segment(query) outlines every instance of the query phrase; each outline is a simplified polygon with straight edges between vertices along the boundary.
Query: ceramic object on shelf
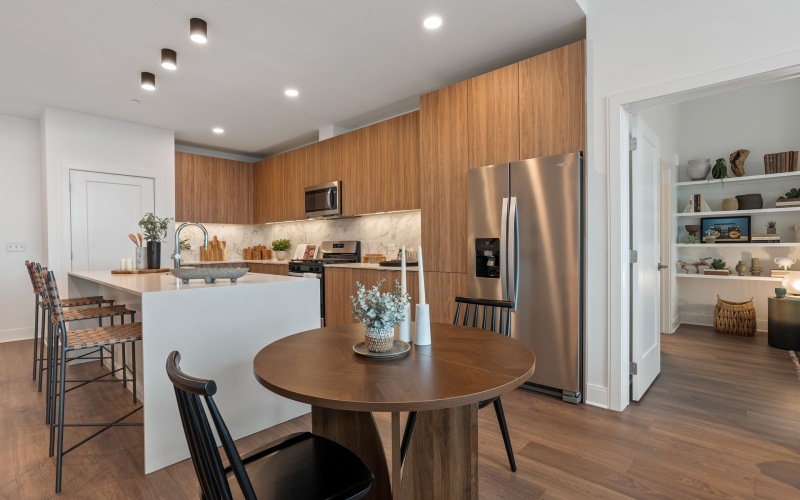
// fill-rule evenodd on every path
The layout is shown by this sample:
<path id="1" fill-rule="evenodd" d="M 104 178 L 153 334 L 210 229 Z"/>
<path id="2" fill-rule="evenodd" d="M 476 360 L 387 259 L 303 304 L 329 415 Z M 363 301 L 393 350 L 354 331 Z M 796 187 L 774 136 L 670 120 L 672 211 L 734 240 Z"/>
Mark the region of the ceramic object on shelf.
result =
<path id="1" fill-rule="evenodd" d="M 735 268 L 736 271 L 739 276 L 744 276 L 747 271 L 747 266 L 744 261 L 739 261 Z"/>
<path id="2" fill-rule="evenodd" d="M 735 198 L 725 198 L 722 202 L 722 211 L 734 211 L 739 209 L 739 201 Z"/>
<path id="3" fill-rule="evenodd" d="M 685 228 L 690 235 L 697 236 L 697 234 L 701 227 L 699 224 L 688 224 L 684 226 L 686 227 Z"/>
<path id="4" fill-rule="evenodd" d="M 688 162 L 687 173 L 692 181 L 698 181 L 706 179 L 711 170 L 711 160 L 707 158 L 703 159 L 693 159 Z"/>
<path id="5" fill-rule="evenodd" d="M 738 210 L 746 210 L 759 209 L 763 208 L 763 199 L 760 193 L 751 194 L 737 195 L 736 198 L 738 202 Z"/>
<path id="6" fill-rule="evenodd" d="M 750 271 L 752 276 L 760 276 L 762 272 L 762 268 L 760 264 L 760 259 L 758 258 L 752 258 L 751 261 L 751 266 Z"/>
<path id="7" fill-rule="evenodd" d="M 779 257 L 774 259 L 774 263 L 776 264 L 784 270 L 788 270 L 790 267 L 796 263 L 796 259 L 791 258 L 787 257 Z"/>

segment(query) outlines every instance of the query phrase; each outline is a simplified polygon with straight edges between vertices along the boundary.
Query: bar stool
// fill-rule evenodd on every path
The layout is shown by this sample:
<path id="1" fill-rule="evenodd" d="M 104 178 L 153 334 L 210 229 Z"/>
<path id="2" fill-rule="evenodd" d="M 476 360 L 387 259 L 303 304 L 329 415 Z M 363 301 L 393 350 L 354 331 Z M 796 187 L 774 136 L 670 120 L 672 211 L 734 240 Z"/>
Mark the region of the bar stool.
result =
<path id="1" fill-rule="evenodd" d="M 41 286 L 37 277 L 37 265 L 40 269 L 42 265 L 29 261 L 24 261 L 29 274 L 35 296 L 34 323 L 33 374 L 32 376 L 33 380 L 37 380 L 37 371 L 36 366 L 39 362 L 39 376 L 40 380 L 38 389 L 41 393 L 41 379 L 42 365 L 44 354 L 44 330 L 46 322 L 47 307 L 42 298 L 45 291 Z M 62 299 L 61 303 L 63 308 L 72 308 L 70 307 L 113 305 L 115 300 L 110 300 L 100 296 L 69 299 Z M 39 321 L 40 313 L 42 318 L 41 325 L 41 335 L 40 332 L 40 323 Z"/>
<path id="2" fill-rule="evenodd" d="M 120 321 L 124 324 L 124 316 L 129 314 L 133 323 L 136 312 L 123 305 L 113 305 L 109 306 L 93 307 L 81 309 L 72 309 L 66 312 L 62 309 L 65 322 L 93 319 L 98 319 L 98 326 L 102 327 L 102 318 L 110 318 L 111 324 L 114 325 L 114 317 L 120 316 Z M 52 309 L 46 283 L 47 268 L 41 268 L 41 264 L 36 264 L 37 271 L 34 275 L 37 286 L 46 293 L 41 296 L 44 310 L 51 319 L 46 336 L 48 349 L 48 353 L 44 353 L 44 346 L 42 346 L 42 357 L 46 363 L 46 368 L 50 376 L 51 367 L 56 368 L 58 364 L 58 359 L 55 355 L 53 337 L 54 326 Z M 51 392 L 52 387 L 48 383 L 47 387 L 45 423 L 50 424 L 51 410 L 50 406 L 52 401 Z M 103 348 L 99 348 L 100 356 L 92 356 L 96 350 L 67 360 L 67 362 L 79 359 L 85 360 L 90 359 L 98 359 L 103 363 Z M 114 354 L 113 349 L 109 347 L 111 358 L 111 373 L 116 373 Z M 39 392 L 41 392 L 42 377 L 44 364 L 40 359 L 39 384 Z M 127 387 L 127 380 L 124 370 L 122 384 Z M 123 363 L 125 363 L 125 351 L 123 347 Z M 44 339 L 44 330 L 42 334 Z"/>
<path id="3" fill-rule="evenodd" d="M 54 455 L 55 436 L 56 428 L 58 432 L 57 442 L 56 481 L 55 490 L 57 494 L 61 489 L 63 456 L 113 426 L 142 426 L 142 423 L 128 423 L 122 421 L 143 408 L 141 405 L 112 422 L 64 423 L 66 393 L 92 382 L 111 381 L 103 378 L 114 374 L 116 370 L 88 380 L 66 380 L 67 357 L 70 352 L 88 349 L 95 349 L 120 344 L 124 347 L 129 342 L 132 346 L 132 369 L 128 367 L 123 356 L 122 371 L 125 379 L 127 371 L 131 371 L 133 383 L 133 401 L 135 405 L 138 401 L 136 390 L 136 373 L 135 342 L 142 339 L 142 323 L 130 323 L 67 331 L 65 313 L 61 306 L 55 276 L 51 270 L 44 273 L 46 284 L 46 294 L 52 311 L 51 322 L 54 333 L 51 351 L 57 358 L 51 363 L 51 367 L 59 366 L 60 375 L 56 370 L 49 370 L 49 385 L 53 387 L 50 392 L 51 402 L 50 406 L 52 414 L 50 420 L 50 457 Z M 84 427 L 91 426 L 102 427 L 101 429 L 64 451 L 64 428 L 72 426 Z M 66 389 L 67 382 L 80 384 Z M 58 397 L 58 408 L 56 409 L 55 398 Z"/>

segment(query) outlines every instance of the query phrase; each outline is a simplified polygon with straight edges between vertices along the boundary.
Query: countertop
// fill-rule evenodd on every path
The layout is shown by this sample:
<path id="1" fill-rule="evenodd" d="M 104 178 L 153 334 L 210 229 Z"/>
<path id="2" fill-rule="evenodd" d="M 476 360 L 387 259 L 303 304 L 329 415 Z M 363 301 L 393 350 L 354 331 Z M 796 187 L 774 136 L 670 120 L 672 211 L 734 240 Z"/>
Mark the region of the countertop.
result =
<path id="1" fill-rule="evenodd" d="M 183 284 L 182 281 L 167 273 L 149 274 L 112 274 L 109 270 L 97 271 L 70 272 L 69 276 L 104 285 L 137 295 L 147 293 L 176 291 L 194 289 L 216 289 L 234 286 L 246 286 L 281 283 L 305 278 L 255 273 L 249 273 L 239 278 L 235 284 L 229 280 L 218 280 L 214 283 L 207 284 L 202 280 L 190 280 L 188 284 Z"/>
<path id="2" fill-rule="evenodd" d="M 397 267 L 389 266 L 380 266 L 377 264 L 351 263 L 346 263 L 342 264 L 327 264 L 326 267 L 333 268 L 342 268 L 365 269 L 394 272 L 395 271 L 399 272 L 402 268 L 398 266 Z M 407 272 L 418 272 L 418 266 L 407 266 Z"/>

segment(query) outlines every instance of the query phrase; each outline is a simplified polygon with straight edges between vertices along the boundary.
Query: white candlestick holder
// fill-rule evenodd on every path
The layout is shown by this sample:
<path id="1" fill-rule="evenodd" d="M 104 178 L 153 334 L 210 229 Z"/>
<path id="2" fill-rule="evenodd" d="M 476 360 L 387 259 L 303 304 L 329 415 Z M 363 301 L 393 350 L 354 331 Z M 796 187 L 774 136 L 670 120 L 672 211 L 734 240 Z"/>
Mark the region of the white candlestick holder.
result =
<path id="1" fill-rule="evenodd" d="M 430 317 L 430 311 L 429 304 L 416 304 L 416 326 L 415 341 L 416 345 L 420 346 L 431 345 Z"/>
<path id="2" fill-rule="evenodd" d="M 404 309 L 404 319 L 399 325 L 398 335 L 398 339 L 405 342 L 410 343 L 412 342 L 411 327 L 411 317 L 410 308 L 411 304 L 405 304 Z"/>

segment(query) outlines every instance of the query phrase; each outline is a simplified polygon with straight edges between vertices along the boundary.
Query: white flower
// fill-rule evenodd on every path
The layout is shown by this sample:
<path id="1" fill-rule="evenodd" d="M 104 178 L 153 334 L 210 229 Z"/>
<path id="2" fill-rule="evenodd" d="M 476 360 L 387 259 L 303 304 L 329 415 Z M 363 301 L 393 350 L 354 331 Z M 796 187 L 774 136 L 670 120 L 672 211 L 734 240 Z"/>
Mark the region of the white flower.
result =
<path id="1" fill-rule="evenodd" d="M 382 280 L 368 290 L 359 282 L 355 282 L 358 288 L 356 295 L 350 297 L 353 308 L 353 313 L 357 320 L 368 326 L 381 329 L 390 327 L 403 321 L 405 304 L 410 303 L 410 295 L 400 293 L 400 283 L 395 279 L 395 290 L 391 292 L 380 293 L 379 287 L 386 281 Z"/>

